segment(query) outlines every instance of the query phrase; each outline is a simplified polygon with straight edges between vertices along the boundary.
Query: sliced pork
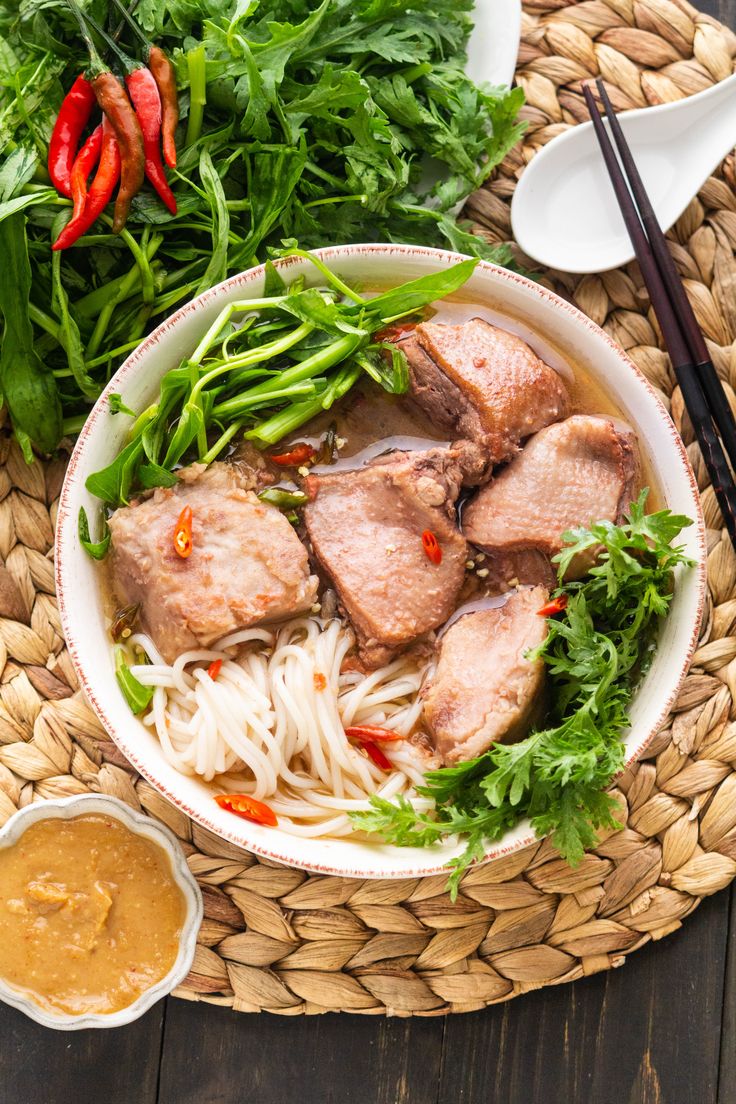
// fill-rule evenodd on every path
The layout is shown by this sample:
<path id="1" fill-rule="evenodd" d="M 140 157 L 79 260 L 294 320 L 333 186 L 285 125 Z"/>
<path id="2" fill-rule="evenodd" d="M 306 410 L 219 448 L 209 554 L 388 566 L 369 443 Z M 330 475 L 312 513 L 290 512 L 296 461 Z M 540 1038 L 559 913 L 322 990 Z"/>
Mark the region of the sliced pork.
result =
<path id="1" fill-rule="evenodd" d="M 549 593 L 543 586 L 515 591 L 502 605 L 463 614 L 441 637 L 436 670 L 424 691 L 424 718 L 436 749 L 446 765 L 467 760 L 485 753 L 494 742 L 508 742 L 525 737 L 537 714 L 543 710 L 545 667 L 543 661 L 526 659 L 525 653 L 543 642 L 547 633 L 547 619 L 538 613 L 548 599 Z"/>
<path id="2" fill-rule="evenodd" d="M 415 453 L 395 452 L 355 470 L 309 476 L 307 486 L 311 500 L 303 510 L 306 528 L 316 559 L 333 584 L 355 630 L 360 657 L 365 668 L 379 667 L 423 634 L 443 623 L 453 611 L 465 575 L 466 544 L 455 523 L 454 503 L 471 464 L 477 462 L 477 450 L 463 445 Z M 434 534 L 441 550 L 441 563 L 433 562 L 424 551 L 422 535 L 426 530 Z"/>
<path id="3" fill-rule="evenodd" d="M 200 464 L 183 470 L 175 488 L 158 488 L 150 498 L 116 511 L 109 521 L 112 537 L 112 576 L 116 597 L 121 604 L 139 603 L 141 624 L 168 662 L 192 647 L 208 646 L 227 633 L 264 621 L 282 618 L 309 608 L 316 598 L 318 579 L 310 575 L 307 553 L 287 519 L 274 506 L 261 502 L 249 488 L 253 483 L 253 471 L 248 467 L 215 462 L 205 471 Z M 174 549 L 173 539 L 180 513 L 187 505 L 192 511 L 193 550 L 188 558 L 181 558 Z"/>
<path id="4" fill-rule="evenodd" d="M 453 435 L 469 438 L 484 446 L 493 464 L 506 460 L 517 451 L 520 441 L 567 414 L 569 410 L 569 396 L 561 376 L 538 357 L 525 341 L 516 335 L 500 329 L 479 317 L 458 326 L 429 322 L 421 323 L 398 343 L 408 359 L 412 399 L 431 417 L 433 424 Z"/>
<path id="5" fill-rule="evenodd" d="M 631 500 L 639 469 L 637 444 L 633 432 L 604 417 L 577 415 L 539 431 L 504 469 L 465 506 L 463 513 L 463 532 L 470 541 L 496 556 L 533 548 L 551 557 L 562 548 L 561 535 L 565 530 L 600 520 L 618 521 Z M 589 568 L 592 557 L 581 557 L 571 567 L 568 577 L 577 578 Z"/>
<path id="6" fill-rule="evenodd" d="M 475 559 L 479 570 L 488 569 L 488 574 L 485 578 L 486 586 L 489 593 L 499 595 L 505 594 L 510 590 L 520 585 L 541 585 L 551 590 L 555 587 L 557 574 L 549 556 L 536 549 L 522 549 L 517 551 L 501 552 L 495 554 L 489 553 L 482 561 Z"/>

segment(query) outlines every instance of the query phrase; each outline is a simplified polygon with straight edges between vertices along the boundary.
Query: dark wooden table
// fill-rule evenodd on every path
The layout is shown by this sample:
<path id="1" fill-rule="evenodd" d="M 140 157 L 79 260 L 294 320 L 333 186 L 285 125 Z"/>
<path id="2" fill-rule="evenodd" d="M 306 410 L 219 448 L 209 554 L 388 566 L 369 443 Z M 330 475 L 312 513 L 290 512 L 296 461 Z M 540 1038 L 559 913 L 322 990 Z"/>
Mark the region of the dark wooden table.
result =
<path id="1" fill-rule="evenodd" d="M 227 1010 L 170 999 L 122 1030 L 64 1034 L 43 1029 L 12 1009 L 0 1004 L 0 1104 L 399 1104 L 736 1104 L 736 915 L 733 888 L 705 901 L 676 934 L 633 955 L 621 969 L 565 986 L 545 989 L 483 1012 L 433 1019 L 392 1019 L 339 1015 L 299 1018 L 235 1014 Z M 736 0 L 700 0 L 699 6 L 736 29 Z"/>

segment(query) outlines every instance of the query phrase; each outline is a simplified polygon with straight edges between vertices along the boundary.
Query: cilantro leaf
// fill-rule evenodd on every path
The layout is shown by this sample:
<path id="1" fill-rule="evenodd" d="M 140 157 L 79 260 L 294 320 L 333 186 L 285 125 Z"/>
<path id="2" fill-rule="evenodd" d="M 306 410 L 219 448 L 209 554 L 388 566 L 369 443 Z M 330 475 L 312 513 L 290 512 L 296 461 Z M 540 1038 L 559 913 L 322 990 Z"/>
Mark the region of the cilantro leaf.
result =
<path id="1" fill-rule="evenodd" d="M 646 489 L 619 525 L 602 521 L 564 534 L 565 546 L 557 558 L 561 593 L 569 598 L 563 614 L 550 619 L 547 639 L 529 655 L 547 664 L 552 703 L 546 725 L 515 744 L 496 744 L 477 759 L 429 772 L 419 793 L 436 801 L 433 812 L 418 814 L 405 796 L 395 802 L 373 798 L 371 811 L 351 814 L 355 829 L 377 833 L 393 844 L 421 846 L 458 834 L 465 838 L 465 852 L 451 864 L 450 890 L 455 895 L 464 869 L 484 855 L 487 845 L 524 818 L 529 818 L 538 837 L 549 836 L 561 855 L 574 866 L 595 843 L 597 830 L 619 827 L 616 802 L 605 790 L 624 765 L 625 751 L 622 737 L 628 724 L 628 707 L 651 659 L 659 622 L 673 598 L 674 568 L 694 565 L 674 542 L 691 520 L 666 510 L 645 514 Z M 575 555 L 598 548 L 597 560 L 585 579 L 565 584 L 564 575 Z"/>

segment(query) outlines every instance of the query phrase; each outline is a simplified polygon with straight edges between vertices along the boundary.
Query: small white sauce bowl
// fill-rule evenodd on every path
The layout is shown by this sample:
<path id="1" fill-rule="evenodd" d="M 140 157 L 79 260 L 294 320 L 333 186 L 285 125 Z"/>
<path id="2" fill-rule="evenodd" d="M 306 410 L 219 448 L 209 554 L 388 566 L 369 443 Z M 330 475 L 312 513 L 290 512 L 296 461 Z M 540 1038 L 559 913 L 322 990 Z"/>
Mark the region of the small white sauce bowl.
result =
<path id="1" fill-rule="evenodd" d="M 100 814 L 114 818 L 136 835 L 147 839 L 162 849 L 169 859 L 174 880 L 184 897 L 186 913 L 179 940 L 179 949 L 174 965 L 161 980 L 146 990 L 132 1003 L 126 1007 L 110 1014 L 88 1013 L 75 1015 L 48 1010 L 0 977 L 0 1000 L 16 1008 L 32 1019 L 46 1027 L 59 1030 L 120 1027 L 139 1018 L 157 1001 L 167 995 L 183 981 L 191 967 L 196 949 L 197 935 L 203 918 L 203 903 L 200 889 L 188 866 L 183 852 L 174 834 L 161 823 L 135 811 L 116 798 L 104 795 L 84 794 L 61 799 L 36 802 L 20 810 L 9 819 L 0 831 L 0 850 L 16 844 L 32 824 L 51 819 L 67 820 L 83 815 Z"/>
<path id="2" fill-rule="evenodd" d="M 117 685 L 99 570 L 80 545 L 77 516 L 82 505 L 96 527 L 100 505 L 84 487 L 87 476 L 111 462 L 126 442 L 130 419 L 111 412 L 110 395 L 117 392 L 133 410 L 142 410 L 155 401 L 163 375 L 189 354 L 226 303 L 263 296 L 266 270 L 261 265 L 228 279 L 177 310 L 142 341 L 110 381 L 80 433 L 61 492 L 56 535 L 56 582 L 61 620 L 70 655 L 84 692 L 108 733 L 137 770 L 184 813 L 227 840 L 267 859 L 319 873 L 356 878 L 409 878 L 446 873 L 446 863 L 464 850 L 464 844 L 451 841 L 428 848 L 399 847 L 353 839 L 309 839 L 241 819 L 215 805 L 213 785 L 182 774 L 167 761 L 156 735 L 131 712 Z M 579 366 L 601 387 L 637 434 L 646 467 L 653 473 L 664 503 L 676 513 L 688 515 L 695 523 L 682 534 L 682 544 L 698 566 L 689 572 L 678 572 L 673 602 L 662 627 L 655 657 L 630 709 L 631 726 L 624 738 L 627 765 L 635 762 L 664 723 L 685 677 L 698 639 L 705 592 L 706 542 L 697 484 L 681 438 L 652 386 L 618 344 L 573 305 L 526 277 L 481 261 L 462 290 L 464 300 L 478 303 L 504 317 L 545 357 L 554 354 Z M 463 258 L 445 250 L 398 244 L 358 244 L 329 247 L 314 252 L 345 281 L 367 287 L 399 283 L 445 270 Z M 486 861 L 535 842 L 530 824 L 524 821 L 487 848 Z M 308 261 L 291 257 L 278 265 L 287 282 L 302 275 L 311 287 L 324 281 Z"/>

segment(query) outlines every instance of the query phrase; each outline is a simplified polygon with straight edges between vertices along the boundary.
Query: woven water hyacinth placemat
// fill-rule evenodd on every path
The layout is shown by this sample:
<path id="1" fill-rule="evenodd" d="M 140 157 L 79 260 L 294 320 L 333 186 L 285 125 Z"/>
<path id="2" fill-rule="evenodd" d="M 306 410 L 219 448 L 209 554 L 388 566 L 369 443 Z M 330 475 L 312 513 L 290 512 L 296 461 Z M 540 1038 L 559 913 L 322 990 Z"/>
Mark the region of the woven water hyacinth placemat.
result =
<path id="1" fill-rule="evenodd" d="M 625 828 L 609 836 L 573 871 L 544 842 L 468 873 L 454 905 L 443 890 L 445 879 L 366 881 L 316 876 L 270 864 L 223 842 L 187 819 L 133 772 L 80 696 L 63 640 L 55 601 L 51 548 L 64 461 L 27 467 L 7 437 L 0 444 L 0 822 L 31 801 L 92 791 L 112 794 L 162 820 L 178 835 L 204 891 L 205 915 L 193 971 L 176 995 L 252 1011 L 266 1010 L 290 1015 L 328 1011 L 431 1015 L 475 1010 L 542 986 L 571 980 L 624 963 L 626 955 L 677 929 L 702 898 L 727 886 L 736 874 L 736 632 L 736 562 L 659 338 L 635 265 L 599 276 L 545 275 L 545 282 L 571 299 L 622 344 L 661 394 L 686 442 L 699 482 L 709 538 L 709 598 L 700 645 L 669 726 L 655 739 L 646 758 L 618 781 Z M 736 36 L 681 0 L 527 0 L 517 78 L 526 91 L 528 132 L 488 187 L 474 196 L 467 207 L 477 232 L 497 241 L 510 237 L 509 199 L 525 163 L 554 135 L 587 117 L 579 82 L 602 75 L 617 110 L 680 99 L 730 75 L 734 67 Z M 668 236 L 716 366 L 736 407 L 736 215 L 735 168 L 732 156 L 707 183 Z"/>

